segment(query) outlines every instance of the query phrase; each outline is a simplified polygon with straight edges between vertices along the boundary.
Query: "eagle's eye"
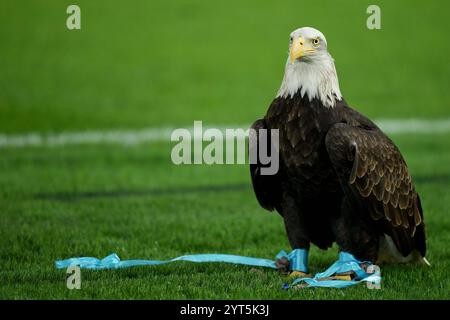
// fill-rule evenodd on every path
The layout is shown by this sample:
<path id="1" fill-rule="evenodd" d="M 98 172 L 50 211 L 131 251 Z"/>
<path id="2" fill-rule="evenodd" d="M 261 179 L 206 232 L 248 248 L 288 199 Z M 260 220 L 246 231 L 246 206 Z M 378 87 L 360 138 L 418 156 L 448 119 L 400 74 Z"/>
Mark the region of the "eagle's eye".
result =
<path id="1" fill-rule="evenodd" d="M 290 42 L 294 41 L 293 40 L 293 37 L 290 37 Z"/>
<path id="2" fill-rule="evenodd" d="M 318 38 L 314 38 L 312 42 L 314 46 L 318 46 L 320 42 L 320 39 Z"/>

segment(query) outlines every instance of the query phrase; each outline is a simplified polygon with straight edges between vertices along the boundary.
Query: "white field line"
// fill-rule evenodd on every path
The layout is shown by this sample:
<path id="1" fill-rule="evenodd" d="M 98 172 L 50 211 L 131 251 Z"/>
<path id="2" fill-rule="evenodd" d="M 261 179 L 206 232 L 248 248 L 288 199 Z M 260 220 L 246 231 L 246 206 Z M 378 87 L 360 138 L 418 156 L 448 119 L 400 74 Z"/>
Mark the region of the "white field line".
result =
<path id="1" fill-rule="evenodd" d="M 134 145 L 144 143 L 153 142 L 170 141 L 171 132 L 176 128 L 143 128 L 145 129 L 127 130 L 104 130 L 73 132 L 53 133 L 49 134 L 37 133 L 13 134 L 0 134 L 0 148 L 9 147 L 48 146 L 53 147 L 69 145 L 90 144 L 109 144 Z M 375 122 L 380 126 L 382 130 L 388 134 L 427 134 L 450 133 L 450 118 L 439 120 L 411 119 L 380 119 Z M 223 125 L 215 127 L 224 132 L 226 128 L 233 129 L 243 128 L 245 131 L 249 126 L 226 126 Z M 213 128 L 214 126 L 204 127 L 203 131 L 209 128 Z M 192 127 L 188 129 L 192 132 Z"/>

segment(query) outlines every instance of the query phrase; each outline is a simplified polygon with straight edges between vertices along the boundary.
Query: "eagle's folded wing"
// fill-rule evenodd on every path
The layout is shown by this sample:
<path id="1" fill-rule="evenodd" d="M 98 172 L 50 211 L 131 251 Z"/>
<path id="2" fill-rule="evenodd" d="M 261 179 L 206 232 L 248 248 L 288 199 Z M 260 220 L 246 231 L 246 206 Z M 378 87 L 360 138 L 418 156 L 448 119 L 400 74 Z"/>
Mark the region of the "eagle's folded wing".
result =
<path id="1" fill-rule="evenodd" d="M 275 209 L 281 213 L 279 209 L 281 196 L 281 188 L 279 178 L 279 173 L 272 175 L 261 175 L 261 169 L 265 166 L 259 161 L 259 157 L 257 155 L 256 163 L 250 163 L 250 170 L 254 192 L 259 203 L 264 209 L 271 211 Z M 263 129 L 267 130 L 268 129 L 264 120 L 259 118 L 250 128 L 257 134 L 249 137 L 249 154 L 255 154 L 259 149 L 261 141 L 259 141 L 259 130 Z M 265 145 L 270 147 L 270 135 L 268 132 L 267 137 L 268 141 L 264 141 Z"/>
<path id="2" fill-rule="evenodd" d="M 360 198 L 367 207 L 367 212 L 372 219 L 383 223 L 385 232 L 392 238 L 399 251 L 406 257 L 414 249 L 418 250 L 422 256 L 425 256 L 425 237 L 422 210 L 419 197 L 415 189 L 406 164 L 399 150 L 391 140 L 377 128 L 367 128 L 338 123 L 329 130 L 326 137 L 326 147 L 331 161 L 342 183 L 347 185 L 350 192 Z"/>

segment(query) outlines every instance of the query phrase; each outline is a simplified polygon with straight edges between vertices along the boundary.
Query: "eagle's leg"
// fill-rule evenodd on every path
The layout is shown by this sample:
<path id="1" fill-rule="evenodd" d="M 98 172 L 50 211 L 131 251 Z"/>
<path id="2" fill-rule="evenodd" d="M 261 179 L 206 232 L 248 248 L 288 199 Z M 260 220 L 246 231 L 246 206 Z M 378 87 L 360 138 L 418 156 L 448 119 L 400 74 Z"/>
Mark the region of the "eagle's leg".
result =
<path id="1" fill-rule="evenodd" d="M 361 214 L 361 210 L 364 210 L 364 204 L 360 199 L 356 198 L 351 199 L 348 195 L 342 199 L 341 211 L 341 215 L 332 221 L 333 229 L 340 252 L 338 261 L 320 275 L 319 276 L 319 281 L 328 280 L 345 280 L 349 281 L 358 277 L 358 269 L 348 270 L 347 266 L 341 270 L 341 267 L 345 265 L 350 261 L 357 261 L 359 268 L 364 270 L 375 261 L 376 261 L 379 243 L 379 236 L 376 234 L 372 225 L 373 222 L 365 218 L 365 214 Z"/>
<path id="2" fill-rule="evenodd" d="M 335 229 L 336 237 L 336 241 L 339 247 L 340 251 L 351 253 L 356 258 L 361 261 L 366 261 L 375 262 L 378 256 L 379 240 L 379 235 L 375 233 L 376 228 L 372 227 L 374 222 L 367 218 L 367 215 L 361 214 L 361 210 L 368 210 L 366 209 L 361 199 L 352 199 L 351 197 L 345 196 L 342 202 L 341 215 L 336 221 Z"/>
<path id="3" fill-rule="evenodd" d="M 309 277 L 308 270 L 308 259 L 310 243 L 304 225 L 301 213 L 293 197 L 286 194 L 283 197 L 282 206 L 281 208 L 285 227 L 290 245 L 293 250 L 296 250 L 296 263 L 289 266 L 290 277 Z"/>
<path id="4" fill-rule="evenodd" d="M 340 214 L 332 224 L 337 244 L 342 253 L 349 253 L 360 261 L 366 261 L 375 262 L 377 259 L 379 244 L 379 229 L 375 225 L 376 222 L 370 216 L 368 198 L 362 196 L 350 182 L 350 174 L 354 167 L 355 152 L 357 151 L 357 144 L 347 141 L 341 130 L 348 127 L 344 124 L 338 124 L 327 133 L 326 142 L 327 150 L 331 161 L 340 182 L 343 196 L 341 203 Z"/>

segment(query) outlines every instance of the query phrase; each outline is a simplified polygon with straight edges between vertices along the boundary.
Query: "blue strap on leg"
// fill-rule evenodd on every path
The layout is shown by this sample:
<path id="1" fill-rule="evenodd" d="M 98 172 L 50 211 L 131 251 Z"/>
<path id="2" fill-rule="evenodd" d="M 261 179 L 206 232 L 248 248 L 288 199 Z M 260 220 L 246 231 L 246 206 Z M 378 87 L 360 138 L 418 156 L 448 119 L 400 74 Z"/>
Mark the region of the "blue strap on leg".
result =
<path id="1" fill-rule="evenodd" d="M 300 278 L 293 281 L 291 285 L 292 286 L 298 285 L 304 282 L 310 287 L 325 287 L 342 288 L 355 285 L 361 282 L 370 282 L 378 286 L 381 282 L 381 276 L 379 271 L 377 270 L 372 274 L 367 273 L 362 267 L 362 265 L 368 266 L 373 264 L 368 261 L 358 261 L 352 254 L 345 252 L 339 252 L 339 260 L 332 264 L 328 269 L 321 273 L 317 273 L 313 278 Z M 326 278 L 349 271 L 353 271 L 356 275 L 356 277 L 350 281 L 342 280 L 320 280 Z"/>
<path id="2" fill-rule="evenodd" d="M 276 256 L 276 260 L 283 258 L 283 257 L 289 260 L 289 269 L 292 271 L 300 271 L 306 273 L 308 272 L 308 250 L 302 249 L 295 249 L 288 254 L 284 251 L 283 250 Z"/>

